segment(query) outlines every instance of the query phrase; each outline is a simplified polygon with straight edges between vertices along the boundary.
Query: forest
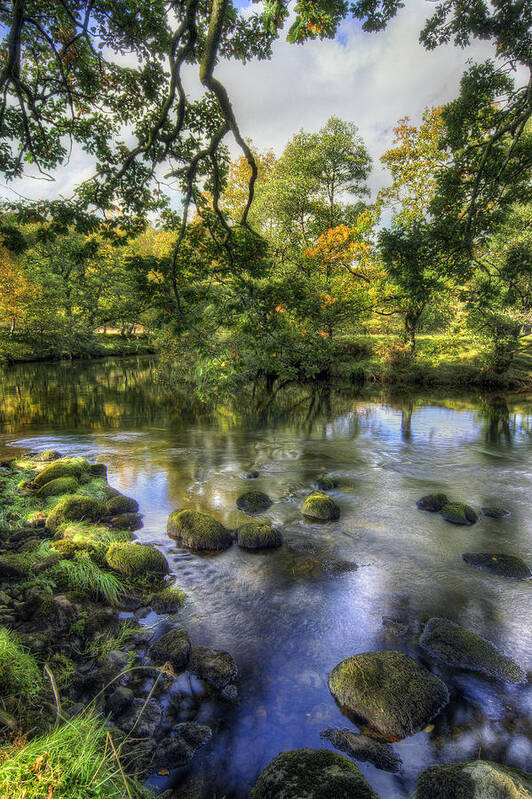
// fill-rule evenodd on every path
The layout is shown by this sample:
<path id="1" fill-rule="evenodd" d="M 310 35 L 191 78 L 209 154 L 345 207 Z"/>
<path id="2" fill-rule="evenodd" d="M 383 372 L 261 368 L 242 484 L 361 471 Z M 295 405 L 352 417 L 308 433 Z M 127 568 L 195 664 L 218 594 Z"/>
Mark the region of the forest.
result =
<path id="1" fill-rule="evenodd" d="M 0 799 L 468 799 L 532 799 L 529 646 L 532 334 L 532 2 L 525 0 L 7 0 L 0 4 Z M 376 155 L 372 125 L 352 114 L 349 95 L 329 114 L 318 88 L 307 95 L 317 118 L 274 137 L 275 103 L 261 143 L 248 135 L 230 75 L 238 74 L 246 96 L 262 97 L 250 67 L 261 61 L 273 81 L 281 43 L 295 53 L 316 45 L 335 80 L 329 42 L 351 54 L 349 32 L 378 41 L 405 15 L 415 16 L 419 51 L 469 56 L 450 100 L 429 89 L 416 119 L 406 107 L 379 136 L 387 145 Z M 372 65 L 358 64 L 357 80 L 364 81 Z"/>

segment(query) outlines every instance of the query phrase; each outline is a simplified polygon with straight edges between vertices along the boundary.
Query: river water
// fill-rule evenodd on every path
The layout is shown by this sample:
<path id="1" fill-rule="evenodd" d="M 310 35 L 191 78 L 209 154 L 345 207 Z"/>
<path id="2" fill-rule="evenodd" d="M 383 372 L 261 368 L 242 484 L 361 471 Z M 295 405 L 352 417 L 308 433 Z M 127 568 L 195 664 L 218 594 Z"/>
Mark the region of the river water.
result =
<path id="1" fill-rule="evenodd" d="M 138 500 L 145 520 L 138 539 L 162 547 L 191 603 L 179 616 L 194 642 L 230 651 L 239 665 L 241 698 L 237 704 L 202 702 L 193 716 L 215 726 L 217 734 L 189 768 L 171 775 L 177 784 L 202 774 L 213 799 L 245 799 L 260 770 L 282 749 L 331 747 L 319 737 L 324 727 L 352 727 L 328 693 L 327 675 L 343 657 L 378 649 L 398 649 L 417 658 L 445 680 L 451 691 L 451 702 L 426 730 L 394 745 L 405 766 L 396 776 L 361 763 L 361 770 L 382 799 L 406 799 L 414 790 L 417 773 L 429 764 L 483 758 L 530 769 L 532 762 L 531 696 L 528 687 L 503 685 L 435 662 L 420 650 L 416 641 L 423 623 L 432 616 L 445 616 L 485 636 L 527 670 L 532 667 L 531 582 L 512 582 L 466 566 L 460 555 L 466 551 L 507 552 L 532 562 L 532 397 L 489 395 L 395 395 L 381 391 L 336 392 L 308 386 L 284 389 L 274 396 L 259 391 L 210 410 L 161 388 L 155 377 L 156 362 L 146 358 L 87 363 L 20 365 L 0 373 L 0 456 L 50 448 L 106 462 L 111 484 Z M 275 502 L 265 515 L 281 530 L 285 542 L 280 551 L 250 554 L 235 547 L 215 556 L 197 556 L 176 547 L 165 531 L 169 512 L 186 506 L 210 513 L 232 529 L 248 518 L 235 507 L 236 496 L 251 487 L 267 492 Z M 502 503 L 512 515 L 501 520 L 484 517 L 472 527 L 454 527 L 438 516 L 416 510 L 416 499 L 437 490 L 476 507 Z M 324 473 L 338 477 L 339 487 L 331 492 L 341 509 L 341 519 L 324 525 L 303 520 L 299 510 L 304 497 Z M 408 626 L 401 634 L 381 623 L 384 616 Z M 261 476 L 251 482 L 243 476 L 255 468 Z"/>

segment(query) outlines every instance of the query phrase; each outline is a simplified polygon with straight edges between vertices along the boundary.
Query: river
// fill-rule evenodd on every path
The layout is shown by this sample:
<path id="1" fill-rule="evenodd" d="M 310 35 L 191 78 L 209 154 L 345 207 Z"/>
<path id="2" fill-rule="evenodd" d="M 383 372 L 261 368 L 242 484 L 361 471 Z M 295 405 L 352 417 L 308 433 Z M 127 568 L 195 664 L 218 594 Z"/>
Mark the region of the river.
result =
<path id="1" fill-rule="evenodd" d="M 138 537 L 163 549 L 191 603 L 179 615 L 194 642 L 230 651 L 240 667 L 240 700 L 236 703 L 199 702 L 194 718 L 215 725 L 217 734 L 188 769 L 171 776 L 179 782 L 202 773 L 214 798 L 245 799 L 260 770 L 282 749 L 331 747 L 319 734 L 325 727 L 353 727 L 331 699 L 326 676 L 343 657 L 378 649 L 398 649 L 415 657 L 444 679 L 451 691 L 451 702 L 427 729 L 394 745 L 405 767 L 395 776 L 362 762 L 361 771 L 383 799 L 406 799 L 414 790 L 417 773 L 429 764 L 482 758 L 530 769 L 532 763 L 531 698 L 528 687 L 503 685 L 434 661 L 416 645 L 421 625 L 431 616 L 445 616 L 481 634 L 527 669 L 532 667 L 531 582 L 514 582 L 471 568 L 460 559 L 463 552 L 507 552 L 532 563 L 532 397 L 471 394 L 394 394 L 385 389 L 341 392 L 308 386 L 287 387 L 274 396 L 258 391 L 210 409 L 161 387 L 156 378 L 157 361 L 147 357 L 90 362 L 16 365 L 0 372 L 0 457 L 49 448 L 106 462 L 110 484 L 138 500 L 145 521 Z M 283 534 L 284 546 L 275 552 L 249 553 L 234 547 L 217 555 L 199 556 L 180 549 L 166 535 L 166 518 L 175 508 L 190 507 L 209 513 L 232 529 L 249 518 L 236 509 L 235 498 L 250 487 L 267 492 L 275 502 L 265 514 Z M 504 505 L 512 514 L 503 520 L 486 517 L 471 527 L 454 527 L 439 516 L 416 510 L 416 499 L 436 490 L 475 506 Z M 322 525 L 304 520 L 299 511 L 304 497 L 324 473 L 336 476 L 340 485 L 331 492 L 341 509 L 340 520 Z M 383 616 L 408 626 L 407 632 L 383 626 Z M 244 479 L 249 470 L 258 470 L 257 480 Z"/>

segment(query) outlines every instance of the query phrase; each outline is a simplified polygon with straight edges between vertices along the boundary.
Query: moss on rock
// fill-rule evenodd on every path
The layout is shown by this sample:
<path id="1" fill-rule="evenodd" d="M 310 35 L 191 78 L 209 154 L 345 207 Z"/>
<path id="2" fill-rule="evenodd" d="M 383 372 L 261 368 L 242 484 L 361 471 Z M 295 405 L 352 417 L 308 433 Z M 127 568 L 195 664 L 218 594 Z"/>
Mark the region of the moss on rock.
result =
<path id="1" fill-rule="evenodd" d="M 239 527 L 236 532 L 236 538 L 238 546 L 245 549 L 262 549 L 275 548 L 282 545 L 282 537 L 280 532 L 267 523 L 249 522 Z"/>
<path id="2" fill-rule="evenodd" d="M 332 490 L 338 487 L 338 481 L 336 478 L 329 476 L 322 476 L 318 478 L 317 483 L 318 490 L 325 491 Z"/>
<path id="3" fill-rule="evenodd" d="M 459 525 L 470 525 L 479 520 L 475 510 L 465 503 L 457 502 L 444 504 L 440 511 L 441 516 L 448 522 Z"/>
<path id="4" fill-rule="evenodd" d="M 326 494 L 320 491 L 313 491 L 306 499 L 302 507 L 301 511 L 304 516 L 314 519 L 324 521 L 337 520 L 340 516 L 340 509 L 333 499 Z"/>
<path id="5" fill-rule="evenodd" d="M 252 515 L 264 512 L 272 505 L 272 501 L 268 495 L 259 491 L 248 491 L 238 497 L 236 504 L 238 509 L 248 514 Z"/>
<path id="6" fill-rule="evenodd" d="M 448 703 L 449 695 L 445 684 L 413 659 L 397 651 L 377 651 L 349 657 L 335 667 L 329 677 L 329 687 L 333 696 L 342 709 L 363 720 L 389 741 L 400 740 L 422 729 Z"/>
<path id="7" fill-rule="evenodd" d="M 150 605 L 153 611 L 158 614 L 175 612 L 181 608 L 186 602 L 186 593 L 178 589 L 168 587 L 152 594 L 148 597 L 147 604 Z"/>
<path id="8" fill-rule="evenodd" d="M 70 458 L 55 461 L 38 473 L 33 481 L 34 487 L 39 488 L 52 480 L 65 477 L 73 477 L 79 479 L 84 475 L 88 474 L 89 468 L 88 462 L 83 458 Z"/>
<path id="9" fill-rule="evenodd" d="M 52 449 L 47 450 L 43 451 L 34 456 L 34 460 L 40 462 L 50 462 L 55 461 L 61 458 L 61 454 L 57 451 Z"/>
<path id="10" fill-rule="evenodd" d="M 370 762 L 378 769 L 394 773 L 399 772 L 403 764 L 400 757 L 389 744 L 348 729 L 327 728 L 320 733 L 320 737 L 326 739 L 337 749 L 345 753 L 355 760 L 362 762 Z"/>
<path id="11" fill-rule="evenodd" d="M 91 476 L 105 478 L 107 477 L 107 466 L 102 463 L 96 463 L 89 466 L 89 472 Z"/>
<path id="12" fill-rule="evenodd" d="M 520 558 L 516 556 L 499 553 L 464 553 L 461 558 L 469 565 L 473 567 L 486 570 L 496 575 L 516 580 L 526 580 L 532 577 L 532 572 L 526 563 Z"/>
<path id="13" fill-rule="evenodd" d="M 125 513 L 112 517 L 107 521 L 111 529 L 116 530 L 136 531 L 143 528 L 142 515 L 137 513 Z"/>
<path id="14" fill-rule="evenodd" d="M 499 519 L 509 517 L 512 513 L 507 509 L 500 506 L 491 506 L 487 507 L 482 507 L 481 511 L 485 516 L 494 518 Z"/>
<path id="15" fill-rule="evenodd" d="M 477 671 L 499 680 L 517 684 L 526 682 L 526 676 L 521 668 L 511 659 L 501 654 L 490 642 L 473 632 L 447 619 L 441 618 L 432 618 L 426 624 L 420 639 L 420 645 L 429 653 L 451 666 Z"/>
<path id="16" fill-rule="evenodd" d="M 378 799 L 377 795 L 371 788 L 362 775 L 358 767 L 346 757 L 327 750 L 300 749 L 282 752 L 273 759 L 261 773 L 251 793 L 251 799 L 326 799 Z"/>
<path id="17" fill-rule="evenodd" d="M 47 528 L 54 532 L 63 524 L 70 521 L 79 521 L 98 522 L 103 515 L 104 509 L 103 504 L 98 500 L 79 494 L 66 497 L 57 504 L 48 515 L 46 524 Z"/>
<path id="18" fill-rule="evenodd" d="M 184 628 L 177 627 L 163 634 L 150 648 L 150 656 L 156 665 L 162 665 L 166 662 L 170 662 L 174 669 L 178 671 L 185 669 L 189 660 L 191 645 L 188 634 Z"/>
<path id="19" fill-rule="evenodd" d="M 438 494 L 430 494 L 423 497 L 416 502 L 417 508 L 423 510 L 431 512 L 439 512 L 448 503 L 448 499 L 446 495 L 442 493 Z"/>
<path id="20" fill-rule="evenodd" d="M 106 514 L 109 516 L 115 516 L 127 513 L 137 513 L 139 509 L 138 503 L 133 499 L 121 494 L 119 494 L 112 497 L 106 501 Z"/>
<path id="21" fill-rule="evenodd" d="M 56 478 L 45 484 L 38 489 L 37 494 L 42 497 L 57 496 L 64 494 L 74 494 L 78 487 L 78 482 L 76 478 L 72 477 L 64 477 L 62 478 Z"/>
<path id="22" fill-rule="evenodd" d="M 156 547 L 130 542 L 119 542 L 111 545 L 106 553 L 106 562 L 109 567 L 123 575 L 133 578 L 154 575 L 166 575 L 169 571 L 169 565 L 164 555 Z"/>
<path id="23" fill-rule="evenodd" d="M 171 513 L 168 519 L 167 528 L 168 535 L 176 539 L 185 546 L 193 550 L 202 551 L 224 550 L 230 547 L 232 543 L 232 535 L 221 523 L 209 516 L 197 511 L 185 509 Z"/>
<path id="24" fill-rule="evenodd" d="M 521 770 L 488 761 L 478 760 L 464 763 L 431 766 L 418 775 L 416 794 L 417 799 L 532 799 L 532 775 Z"/>
<path id="25" fill-rule="evenodd" d="M 192 647 L 190 661 L 190 671 L 202 679 L 206 681 L 218 690 L 222 690 L 227 686 L 234 683 L 238 677 L 238 668 L 232 656 L 228 653 L 223 651 L 201 646 Z"/>

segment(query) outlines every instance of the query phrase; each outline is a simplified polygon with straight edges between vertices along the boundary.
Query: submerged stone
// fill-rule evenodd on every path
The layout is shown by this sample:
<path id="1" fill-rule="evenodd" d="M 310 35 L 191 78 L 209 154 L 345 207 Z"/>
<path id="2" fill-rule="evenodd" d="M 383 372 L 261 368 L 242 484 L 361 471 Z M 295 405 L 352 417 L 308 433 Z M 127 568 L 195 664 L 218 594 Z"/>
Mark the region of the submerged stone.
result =
<path id="1" fill-rule="evenodd" d="M 463 763 L 431 766 L 418 775 L 416 795 L 417 799 L 532 799 L 532 774 L 496 763 L 480 760 Z"/>
<path id="2" fill-rule="evenodd" d="M 444 683 L 411 658 L 397 651 L 377 651 L 349 657 L 335 667 L 329 677 L 329 690 L 342 709 L 362 719 L 388 741 L 400 740 L 419 731 L 436 716 L 449 699 L 448 689 Z"/>
<path id="3" fill-rule="evenodd" d="M 499 553 L 464 553 L 461 558 L 469 565 L 473 567 L 486 570 L 496 575 L 516 580 L 527 580 L 532 576 L 532 572 L 526 563 L 520 558 L 516 556 Z"/>
<path id="4" fill-rule="evenodd" d="M 431 512 L 439 512 L 448 503 L 448 499 L 446 495 L 442 493 L 443 494 L 433 494 L 427 495 L 418 500 L 416 503 L 417 508 L 423 510 Z"/>
<path id="5" fill-rule="evenodd" d="M 362 775 L 358 767 L 348 758 L 327 750 L 299 749 L 280 753 L 267 765 L 260 775 L 251 793 L 251 799 L 326 799 L 378 799 L 377 795 L 371 788 Z"/>
<path id="6" fill-rule="evenodd" d="M 169 565 L 164 555 L 155 547 L 132 542 L 117 542 L 110 546 L 106 555 L 106 562 L 109 567 L 122 574 L 133 578 L 154 575 L 166 575 L 169 571 Z"/>
<path id="7" fill-rule="evenodd" d="M 255 470 L 253 470 L 245 474 L 245 479 L 251 480 L 252 479 L 257 479 L 259 476 L 259 472 Z"/>
<path id="8" fill-rule="evenodd" d="M 329 476 L 320 476 L 317 481 L 317 487 L 322 491 L 332 490 L 338 487 L 338 482 L 336 478 Z"/>
<path id="9" fill-rule="evenodd" d="M 177 627 L 163 634 L 150 648 L 150 656 L 156 665 L 164 665 L 165 662 L 170 662 L 173 668 L 177 671 L 182 671 L 187 665 L 189 660 L 191 649 L 190 639 L 185 629 L 181 627 Z"/>
<path id="10" fill-rule="evenodd" d="M 459 525 L 470 525 L 479 520 L 475 510 L 465 503 L 454 502 L 452 503 L 448 503 L 442 507 L 440 514 L 448 522 Z"/>
<path id="11" fill-rule="evenodd" d="M 272 506 L 272 501 L 268 495 L 259 491 L 248 491 L 238 497 L 236 504 L 238 509 L 246 513 L 251 515 L 263 512 Z"/>
<path id="12" fill-rule="evenodd" d="M 480 672 L 496 679 L 511 683 L 526 683 L 526 676 L 521 668 L 511 659 L 501 654 L 490 642 L 473 632 L 447 619 L 441 618 L 432 618 L 426 624 L 419 642 L 422 647 L 431 654 L 452 666 Z"/>
<path id="13" fill-rule="evenodd" d="M 340 509 L 331 497 L 320 491 L 315 491 L 308 496 L 303 504 L 301 511 L 304 516 L 314 519 L 324 521 L 337 520 L 340 516 Z"/>
<path id="14" fill-rule="evenodd" d="M 511 512 L 503 507 L 497 506 L 492 506 L 488 507 L 482 507 L 481 511 L 485 516 L 499 519 L 507 517 L 511 515 Z"/>
<path id="15" fill-rule="evenodd" d="M 204 551 L 224 550 L 230 547 L 232 543 L 232 535 L 221 523 L 206 514 L 191 510 L 180 510 L 170 514 L 167 524 L 167 531 L 169 536 L 176 539 L 185 546 L 193 550 Z"/>
<path id="16" fill-rule="evenodd" d="M 72 477 L 64 477 L 62 478 L 56 478 L 45 484 L 38 489 L 37 494 L 42 497 L 57 496 L 63 494 L 74 494 L 78 487 L 78 482 L 76 478 Z"/>
<path id="17" fill-rule="evenodd" d="M 254 522 L 249 522 L 238 528 L 236 532 L 236 538 L 238 546 L 245 549 L 262 549 L 275 548 L 282 545 L 282 537 L 279 531 L 275 529 L 269 524 L 265 524 Z"/>
<path id="18" fill-rule="evenodd" d="M 403 761 L 390 745 L 362 734 L 355 733 L 348 729 L 327 728 L 320 733 L 321 737 L 329 741 L 337 749 L 345 753 L 354 759 L 363 762 L 370 762 L 378 769 L 394 773 L 400 771 Z"/>
<path id="19" fill-rule="evenodd" d="M 80 521 L 95 522 L 99 521 L 104 513 L 104 506 L 100 501 L 80 494 L 68 496 L 59 502 L 52 510 L 47 518 L 46 527 L 54 532 L 64 523 L 74 521 Z"/>

